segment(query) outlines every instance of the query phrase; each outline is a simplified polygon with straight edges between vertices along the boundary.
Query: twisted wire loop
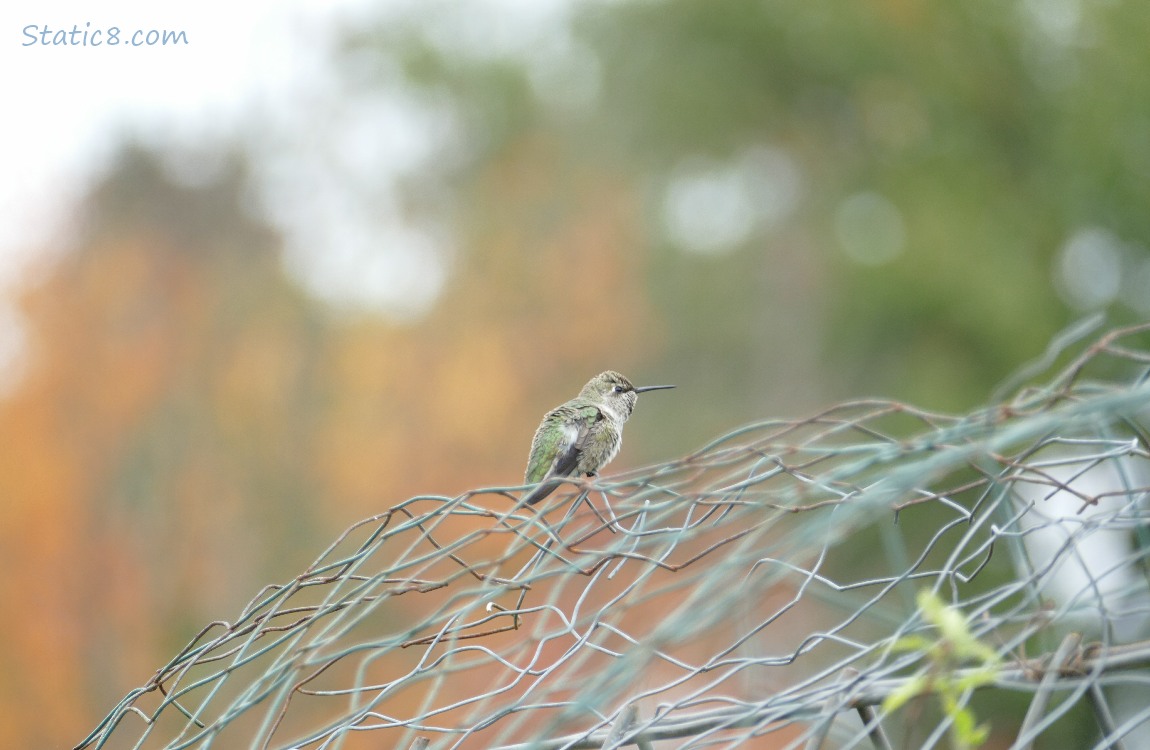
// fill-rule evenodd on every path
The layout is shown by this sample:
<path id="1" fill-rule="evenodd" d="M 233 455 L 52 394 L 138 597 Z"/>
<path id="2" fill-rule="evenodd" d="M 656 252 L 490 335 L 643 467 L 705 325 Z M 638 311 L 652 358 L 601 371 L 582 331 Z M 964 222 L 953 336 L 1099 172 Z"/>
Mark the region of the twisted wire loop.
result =
<path id="1" fill-rule="evenodd" d="M 737 429 L 679 460 L 590 482 L 572 480 L 535 511 L 516 507 L 521 488 L 496 488 L 453 497 L 416 496 L 350 528 L 294 580 L 262 589 L 233 621 L 212 623 L 146 683 L 127 694 L 78 748 L 547 748 L 686 747 L 696 748 L 946 746 L 957 715 L 930 701 L 931 686 L 980 667 L 956 662 L 944 676 L 925 648 L 899 648 L 908 637 L 939 645 L 944 637 L 916 601 L 922 589 L 931 590 L 999 660 L 989 680 L 965 691 L 991 730 L 1026 748 L 1077 716 L 1092 747 L 1112 747 L 1147 730 L 1150 702 L 1121 699 L 1150 688 L 1150 604 L 1146 572 L 1148 439 L 1142 424 L 1150 413 L 1150 327 L 1115 330 L 1074 356 L 1057 350 L 1066 367 L 984 410 L 956 418 L 880 400 L 845 403 L 805 419 L 764 421 Z M 918 677 L 925 693 L 897 710 L 882 710 L 883 699 Z"/>

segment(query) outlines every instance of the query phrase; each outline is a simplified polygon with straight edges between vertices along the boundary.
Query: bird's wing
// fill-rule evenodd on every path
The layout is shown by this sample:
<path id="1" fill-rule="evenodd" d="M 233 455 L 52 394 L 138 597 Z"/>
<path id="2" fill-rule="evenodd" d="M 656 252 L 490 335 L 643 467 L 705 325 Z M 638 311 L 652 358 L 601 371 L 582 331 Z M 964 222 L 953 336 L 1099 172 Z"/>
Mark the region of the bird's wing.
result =
<path id="1" fill-rule="evenodd" d="M 525 479 L 528 484 L 538 482 L 548 477 L 566 476 L 574 472 L 591 426 L 603 417 L 597 406 L 586 406 L 573 408 L 565 405 L 549 413 L 534 438 Z"/>
<path id="2" fill-rule="evenodd" d="M 548 414 L 534 439 L 525 479 L 526 483 L 541 483 L 528 496 L 525 504 L 532 504 L 542 499 L 558 486 L 558 482 L 549 482 L 545 480 L 569 476 L 576 470 L 582 450 L 592 425 L 602 418 L 602 413 L 594 405 L 576 408 L 561 407 Z"/>

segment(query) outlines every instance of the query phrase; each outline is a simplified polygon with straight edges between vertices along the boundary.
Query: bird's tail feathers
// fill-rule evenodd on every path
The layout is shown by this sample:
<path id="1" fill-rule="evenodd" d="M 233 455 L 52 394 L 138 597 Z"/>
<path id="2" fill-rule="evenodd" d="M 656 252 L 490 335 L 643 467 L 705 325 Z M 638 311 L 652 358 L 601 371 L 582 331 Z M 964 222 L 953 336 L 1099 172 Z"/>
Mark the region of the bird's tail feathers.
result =
<path id="1" fill-rule="evenodd" d="M 527 506 L 531 506 L 539 502 L 548 496 L 559 487 L 563 480 L 555 477 L 550 479 L 545 479 L 533 488 L 523 499 L 522 504 Z"/>

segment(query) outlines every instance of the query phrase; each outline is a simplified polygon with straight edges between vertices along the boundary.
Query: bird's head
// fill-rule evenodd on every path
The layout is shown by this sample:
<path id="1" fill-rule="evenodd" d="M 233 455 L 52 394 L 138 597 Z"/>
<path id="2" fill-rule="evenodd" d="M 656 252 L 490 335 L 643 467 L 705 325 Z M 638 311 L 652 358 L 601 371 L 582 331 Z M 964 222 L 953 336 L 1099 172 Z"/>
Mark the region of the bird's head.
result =
<path id="1" fill-rule="evenodd" d="M 674 388 L 674 385 L 663 385 L 636 387 L 623 375 L 614 371 L 605 371 L 588 382 L 581 391 L 580 396 L 607 407 L 622 420 L 628 419 L 634 409 L 639 393 L 647 391 Z"/>

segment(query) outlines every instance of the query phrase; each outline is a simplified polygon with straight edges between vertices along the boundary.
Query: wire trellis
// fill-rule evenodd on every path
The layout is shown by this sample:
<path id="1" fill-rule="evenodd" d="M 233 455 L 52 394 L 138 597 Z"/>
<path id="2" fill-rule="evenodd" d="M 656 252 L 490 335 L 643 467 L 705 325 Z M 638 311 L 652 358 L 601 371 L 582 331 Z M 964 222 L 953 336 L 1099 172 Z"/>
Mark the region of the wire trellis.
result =
<path id="1" fill-rule="evenodd" d="M 620 748 L 865 748 L 963 746 L 962 725 L 972 718 L 985 725 L 999 746 L 1095 747 L 1150 746 L 1150 593 L 1146 573 L 1150 444 L 1142 424 L 1150 414 L 1148 326 L 1108 333 L 1051 376 L 969 416 L 944 416 L 890 401 L 849 402 L 802 420 L 761 422 L 743 427 L 676 461 L 625 474 L 568 483 L 535 510 L 516 507 L 522 488 L 490 489 L 454 497 L 416 496 L 350 528 L 294 580 L 264 588 L 232 621 L 211 623 L 153 677 L 125 697 L 77 748 Z M 966 637 L 994 659 L 971 660 L 954 644 Z M 929 616 L 922 591 L 932 592 L 950 626 Z M 1033 379 L 1070 345 L 1063 340 L 1026 378 Z M 947 685 L 958 687 L 951 704 L 936 700 Z"/>

